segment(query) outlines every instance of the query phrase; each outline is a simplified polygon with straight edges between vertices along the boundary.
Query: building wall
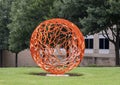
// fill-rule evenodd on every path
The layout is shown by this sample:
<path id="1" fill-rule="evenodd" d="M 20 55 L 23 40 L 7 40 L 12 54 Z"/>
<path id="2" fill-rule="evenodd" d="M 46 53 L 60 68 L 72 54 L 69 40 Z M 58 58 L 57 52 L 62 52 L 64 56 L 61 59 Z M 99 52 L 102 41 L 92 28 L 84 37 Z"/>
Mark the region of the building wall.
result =
<path id="1" fill-rule="evenodd" d="M 27 50 L 21 51 L 18 55 L 18 66 L 37 66 L 33 59 L 32 59 L 29 49 L 25 49 Z M 10 66 L 14 67 L 15 65 L 15 53 L 11 53 L 10 51 L 4 51 L 3 54 L 3 66 L 6 67 L 12 67 Z"/>
<path id="2" fill-rule="evenodd" d="M 110 41 L 109 44 L 109 49 L 100 49 L 99 47 L 99 43 L 100 45 L 99 40 L 100 38 L 104 38 L 101 33 L 93 35 L 92 35 L 85 38 L 86 39 L 93 39 L 93 44 L 94 42 L 93 49 L 85 49 L 85 56 L 81 64 L 79 65 L 84 66 L 90 66 L 94 65 L 101 66 L 115 66 L 115 53 L 114 46 Z"/>
<path id="3" fill-rule="evenodd" d="M 8 67 L 15 66 L 15 61 L 14 63 L 15 59 L 15 54 L 8 51 L 4 51 L 3 54 L 3 66 Z"/>
<path id="4" fill-rule="evenodd" d="M 84 57 L 83 61 L 81 62 L 80 66 L 115 66 L 115 58 L 103 57 Z"/>
<path id="5" fill-rule="evenodd" d="M 93 38 L 93 43 L 94 41 L 93 48 L 94 49 L 85 49 L 85 54 L 83 59 L 80 65 L 81 66 L 90 66 L 94 65 L 101 66 L 115 66 L 115 53 L 114 46 L 110 41 L 109 44 L 109 49 L 99 49 L 99 38 L 102 38 L 100 37 L 104 38 L 101 33 L 93 35 L 86 37 L 88 38 L 84 37 L 87 39 L 91 38 L 89 39 Z M 37 66 L 33 59 L 32 59 L 29 49 L 27 49 L 23 51 L 18 54 L 18 66 Z M 3 66 L 9 67 L 7 66 L 15 66 L 15 54 L 8 51 L 4 51 L 3 54 Z"/>

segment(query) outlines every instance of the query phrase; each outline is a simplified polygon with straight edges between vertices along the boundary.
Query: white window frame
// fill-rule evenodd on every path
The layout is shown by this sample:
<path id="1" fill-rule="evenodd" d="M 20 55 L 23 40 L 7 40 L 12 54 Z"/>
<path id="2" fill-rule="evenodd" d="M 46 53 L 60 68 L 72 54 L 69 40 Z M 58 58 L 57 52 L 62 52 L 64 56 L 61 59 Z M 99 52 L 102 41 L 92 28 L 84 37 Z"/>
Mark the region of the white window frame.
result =
<path id="1" fill-rule="evenodd" d="M 85 48 L 85 53 L 93 53 L 94 45 L 94 44 L 93 45 L 93 49 Z M 90 36 L 85 37 L 85 39 L 93 39 L 93 43 L 94 43 L 94 37 L 93 35 L 88 35 Z"/>
<path id="2" fill-rule="evenodd" d="M 109 49 L 99 49 L 99 54 L 109 54 Z M 99 35 L 99 41 L 100 39 L 101 38 L 106 38 L 102 35 Z M 100 43 L 99 42 L 99 44 L 100 44 Z"/>

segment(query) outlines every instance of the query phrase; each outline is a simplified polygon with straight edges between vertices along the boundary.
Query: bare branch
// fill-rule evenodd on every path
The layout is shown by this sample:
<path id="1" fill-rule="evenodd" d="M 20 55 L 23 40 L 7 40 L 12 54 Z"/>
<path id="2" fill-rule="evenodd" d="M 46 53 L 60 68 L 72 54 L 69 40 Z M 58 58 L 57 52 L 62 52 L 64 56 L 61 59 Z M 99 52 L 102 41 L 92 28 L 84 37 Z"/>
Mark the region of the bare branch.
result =
<path id="1" fill-rule="evenodd" d="M 107 38 L 104 33 L 102 30 L 102 35 L 106 38 Z"/>
<path id="2" fill-rule="evenodd" d="M 108 27 L 112 33 L 113 39 L 115 40 L 117 35 L 114 30 L 113 25 L 112 27 Z"/>
<path id="3" fill-rule="evenodd" d="M 111 26 L 110 28 L 112 37 L 115 42 L 116 42 L 116 39 L 117 35 L 113 32 Z"/>
<path id="4" fill-rule="evenodd" d="M 105 30 L 102 31 L 102 35 L 106 38 L 111 42 L 115 44 L 115 43 L 114 39 L 111 39 L 107 32 L 106 28 Z"/>

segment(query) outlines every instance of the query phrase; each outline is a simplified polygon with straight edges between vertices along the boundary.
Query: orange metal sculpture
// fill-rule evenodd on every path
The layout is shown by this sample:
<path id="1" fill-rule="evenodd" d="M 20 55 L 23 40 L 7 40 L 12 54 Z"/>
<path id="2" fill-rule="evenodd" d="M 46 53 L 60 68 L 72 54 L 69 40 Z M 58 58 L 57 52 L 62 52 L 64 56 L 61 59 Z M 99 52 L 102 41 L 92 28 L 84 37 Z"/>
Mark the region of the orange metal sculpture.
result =
<path id="1" fill-rule="evenodd" d="M 85 49 L 84 39 L 82 34 L 76 25 L 75 25 L 67 20 L 63 19 L 55 18 L 57 19 L 53 19 L 47 20 L 41 23 L 34 31 L 31 37 L 30 45 L 30 49 L 32 56 L 34 60 L 38 65 L 39 66 L 45 70 L 53 74 L 65 74 L 63 73 L 67 72 L 77 66 L 78 66 L 82 59 L 84 54 L 84 47 Z"/>

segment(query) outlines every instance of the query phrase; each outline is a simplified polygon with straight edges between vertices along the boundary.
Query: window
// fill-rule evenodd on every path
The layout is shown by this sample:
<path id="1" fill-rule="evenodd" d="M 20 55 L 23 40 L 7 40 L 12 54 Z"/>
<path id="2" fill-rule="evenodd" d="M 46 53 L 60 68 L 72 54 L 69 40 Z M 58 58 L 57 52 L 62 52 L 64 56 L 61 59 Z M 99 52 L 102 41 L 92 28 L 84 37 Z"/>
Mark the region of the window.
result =
<path id="1" fill-rule="evenodd" d="M 109 49 L 109 42 L 107 38 L 100 38 L 99 41 L 99 49 Z"/>
<path id="2" fill-rule="evenodd" d="M 93 39 L 85 39 L 85 45 L 86 49 L 93 49 Z"/>

